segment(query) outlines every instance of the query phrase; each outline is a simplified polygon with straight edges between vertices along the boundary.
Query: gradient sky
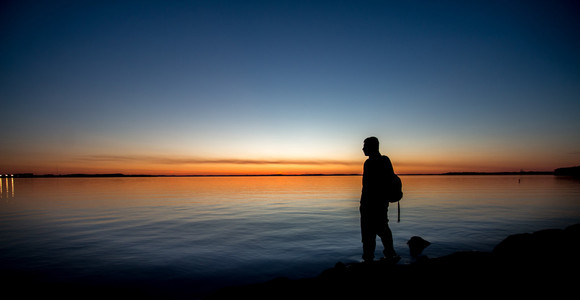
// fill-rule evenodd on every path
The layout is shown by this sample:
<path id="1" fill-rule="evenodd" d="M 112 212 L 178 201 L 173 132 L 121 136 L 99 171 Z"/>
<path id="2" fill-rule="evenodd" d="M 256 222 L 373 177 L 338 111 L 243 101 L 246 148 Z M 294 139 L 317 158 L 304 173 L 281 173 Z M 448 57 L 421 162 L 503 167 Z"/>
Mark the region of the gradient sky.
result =
<path id="1" fill-rule="evenodd" d="M 580 164 L 580 5 L 578 1 L 119 1 L 54 1 L 3 1 L 0 7 L 0 172 L 68 173 L 189 174 L 304 173 L 361 173 L 364 159 L 361 149 L 363 139 L 374 134 L 381 140 L 381 152 L 390 156 L 397 173 L 424 173 L 458 171 L 496 171 L 547 170 Z"/>

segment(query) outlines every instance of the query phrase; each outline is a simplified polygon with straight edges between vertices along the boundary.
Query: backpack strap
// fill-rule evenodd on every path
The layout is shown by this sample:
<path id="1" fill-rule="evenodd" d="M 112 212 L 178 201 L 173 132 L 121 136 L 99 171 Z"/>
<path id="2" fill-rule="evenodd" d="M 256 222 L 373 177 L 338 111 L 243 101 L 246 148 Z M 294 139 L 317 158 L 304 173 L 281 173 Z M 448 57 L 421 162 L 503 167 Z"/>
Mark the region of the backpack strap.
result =
<path id="1" fill-rule="evenodd" d="M 400 223 L 400 201 L 397 201 L 398 209 L 398 216 L 397 223 Z"/>

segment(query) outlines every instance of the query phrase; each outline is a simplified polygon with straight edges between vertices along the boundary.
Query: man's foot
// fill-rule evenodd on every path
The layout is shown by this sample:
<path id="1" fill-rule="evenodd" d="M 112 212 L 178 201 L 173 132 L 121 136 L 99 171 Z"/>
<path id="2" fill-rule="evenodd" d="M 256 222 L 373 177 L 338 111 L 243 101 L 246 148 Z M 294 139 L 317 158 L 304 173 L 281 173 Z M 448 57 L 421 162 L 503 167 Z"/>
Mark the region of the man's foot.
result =
<path id="1" fill-rule="evenodd" d="M 399 262 L 401 258 L 399 255 L 394 255 L 392 256 L 384 257 L 380 259 L 380 262 L 392 264 L 395 264 Z"/>
<path id="2" fill-rule="evenodd" d="M 368 264 L 373 263 L 374 261 L 374 259 L 363 259 L 363 262 L 361 263 Z"/>

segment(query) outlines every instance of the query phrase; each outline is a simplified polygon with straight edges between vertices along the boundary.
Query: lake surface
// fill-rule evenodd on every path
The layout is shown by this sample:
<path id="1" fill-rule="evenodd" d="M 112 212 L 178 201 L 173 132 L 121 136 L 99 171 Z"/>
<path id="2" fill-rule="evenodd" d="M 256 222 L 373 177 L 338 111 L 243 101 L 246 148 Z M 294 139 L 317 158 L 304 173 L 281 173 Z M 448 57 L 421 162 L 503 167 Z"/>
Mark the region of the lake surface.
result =
<path id="1" fill-rule="evenodd" d="M 360 261 L 361 253 L 358 205 L 362 176 L 326 176 L 322 177 L 206 177 L 96 178 L 2 178 L 0 205 L 0 271 L 6 274 L 15 271 L 32 273 L 50 282 L 90 282 L 96 284 L 134 284 L 163 293 L 168 297 L 181 295 L 198 296 L 223 286 L 264 281 L 282 276 L 291 278 L 312 277 L 339 261 L 348 262 Z M 423 253 L 431 257 L 443 256 L 459 250 L 491 251 L 507 235 L 550 228 L 562 228 L 580 221 L 580 180 L 547 175 L 519 176 L 402 176 L 404 195 L 401 205 L 401 222 L 397 223 L 396 204 L 388 211 L 396 249 L 406 264 L 410 260 L 406 242 L 412 235 L 418 235 L 433 243 Z M 383 247 L 378 242 L 377 253 L 378 258 Z"/>

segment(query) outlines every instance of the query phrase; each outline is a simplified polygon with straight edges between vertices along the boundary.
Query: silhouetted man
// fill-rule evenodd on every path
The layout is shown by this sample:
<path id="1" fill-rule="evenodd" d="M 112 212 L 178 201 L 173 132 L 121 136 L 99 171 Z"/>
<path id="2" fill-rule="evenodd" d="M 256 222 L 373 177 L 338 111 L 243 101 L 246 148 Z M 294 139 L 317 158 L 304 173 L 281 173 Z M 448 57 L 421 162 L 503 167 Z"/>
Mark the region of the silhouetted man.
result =
<path id="1" fill-rule="evenodd" d="M 363 261 L 370 262 L 374 260 L 374 253 L 376 245 L 376 236 L 380 236 L 384 249 L 383 253 L 385 259 L 395 262 L 401 259 L 394 250 L 392 234 L 388 224 L 388 200 L 386 196 L 386 189 L 388 189 L 388 179 L 394 172 L 390 159 L 379 152 L 379 140 L 375 137 L 370 137 L 364 140 L 363 153 L 369 157 L 364 163 L 363 184 L 360 203 L 361 225 L 361 232 L 363 247 Z"/>

